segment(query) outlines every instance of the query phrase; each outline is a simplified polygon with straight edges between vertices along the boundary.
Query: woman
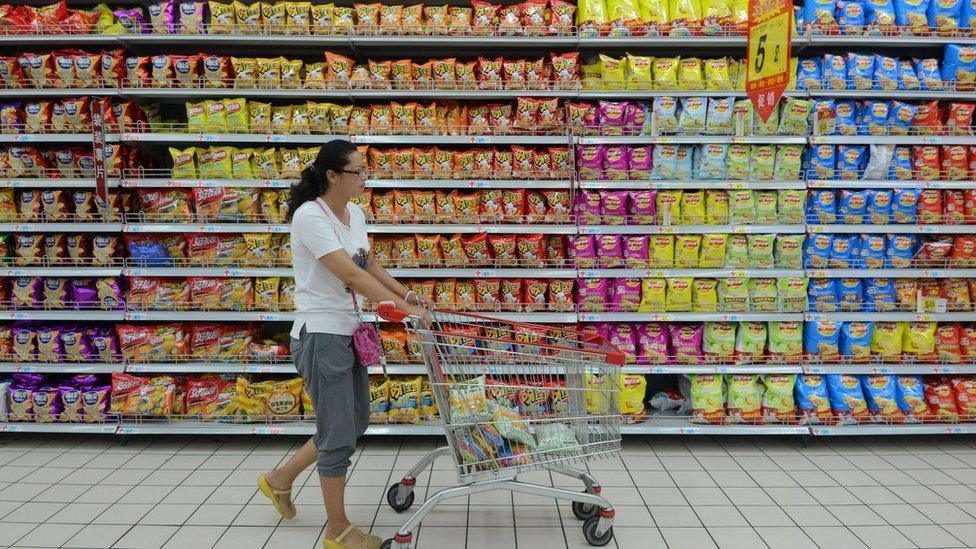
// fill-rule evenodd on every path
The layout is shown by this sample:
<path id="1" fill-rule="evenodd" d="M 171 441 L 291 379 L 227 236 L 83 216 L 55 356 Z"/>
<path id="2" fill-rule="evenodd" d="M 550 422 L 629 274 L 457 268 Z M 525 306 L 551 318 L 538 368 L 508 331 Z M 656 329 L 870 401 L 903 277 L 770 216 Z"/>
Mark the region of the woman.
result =
<path id="1" fill-rule="evenodd" d="M 365 534 L 349 522 L 344 510 L 344 491 L 347 471 L 358 439 L 367 429 L 369 417 L 368 373 L 355 358 L 352 335 L 360 323 L 354 300 L 361 300 L 360 295 L 372 302 L 391 301 L 400 309 L 428 318 L 427 303 L 405 288 L 372 259 L 364 215 L 359 207 L 348 201 L 364 192 L 364 171 L 362 155 L 354 145 L 345 140 L 333 140 L 323 145 L 313 164 L 302 172 L 301 181 L 292 187 L 286 218 L 291 220 L 291 239 L 295 285 L 296 318 L 291 331 L 291 348 L 295 363 L 312 400 L 316 415 L 316 433 L 285 465 L 258 478 L 258 486 L 285 519 L 294 518 L 296 510 L 291 500 L 291 488 L 294 481 L 307 467 L 316 462 L 328 519 L 324 539 L 325 549 L 374 549 L 380 546 L 380 538 Z"/>

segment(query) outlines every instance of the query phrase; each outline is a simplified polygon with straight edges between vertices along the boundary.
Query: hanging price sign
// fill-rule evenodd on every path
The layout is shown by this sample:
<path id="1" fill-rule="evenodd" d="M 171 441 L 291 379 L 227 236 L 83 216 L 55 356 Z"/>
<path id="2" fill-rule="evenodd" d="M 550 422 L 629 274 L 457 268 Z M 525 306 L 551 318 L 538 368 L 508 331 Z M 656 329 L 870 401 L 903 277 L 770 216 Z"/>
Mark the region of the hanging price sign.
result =
<path id="1" fill-rule="evenodd" d="M 747 47 L 746 92 L 761 120 L 765 122 L 770 118 L 790 80 L 791 31 L 793 12 L 792 0 L 754 0 L 749 2 L 749 29 Z"/>

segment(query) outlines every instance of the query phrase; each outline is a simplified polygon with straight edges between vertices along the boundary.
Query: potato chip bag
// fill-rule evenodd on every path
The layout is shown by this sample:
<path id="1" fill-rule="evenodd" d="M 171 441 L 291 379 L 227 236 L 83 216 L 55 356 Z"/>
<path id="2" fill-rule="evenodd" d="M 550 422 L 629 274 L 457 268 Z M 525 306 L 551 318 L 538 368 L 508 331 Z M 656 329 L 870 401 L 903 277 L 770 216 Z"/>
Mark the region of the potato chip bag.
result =
<path id="1" fill-rule="evenodd" d="M 761 416 L 761 409 L 763 388 L 759 381 L 759 376 L 755 374 L 730 374 L 725 376 L 727 398 L 726 421 L 731 424 L 753 423 L 759 423 Z"/>
<path id="2" fill-rule="evenodd" d="M 904 322 L 875 322 L 873 325 L 873 332 L 871 336 L 871 341 L 870 354 L 879 356 L 882 360 L 897 359 L 902 356 L 904 335 L 907 326 Z"/>
<path id="3" fill-rule="evenodd" d="M 918 423 L 924 420 L 929 414 L 929 409 L 926 401 L 925 388 L 921 376 L 909 375 L 900 375 L 895 377 L 895 385 L 896 399 L 898 407 L 903 416 L 906 423 Z"/>
<path id="4" fill-rule="evenodd" d="M 705 225 L 723 225 L 728 224 L 730 220 L 729 201 L 729 195 L 725 190 L 705 190 Z"/>
<path id="5" fill-rule="evenodd" d="M 692 310 L 692 288 L 694 278 L 671 278 L 667 279 L 667 290 L 665 311 L 670 312 L 686 312 Z"/>
<path id="6" fill-rule="evenodd" d="M 691 383 L 692 417 L 690 421 L 694 423 L 721 423 L 724 418 L 725 388 L 722 375 L 716 374 L 699 374 L 688 376 Z"/>
<path id="7" fill-rule="evenodd" d="M 909 322 L 905 329 L 902 342 L 902 350 L 904 354 L 921 361 L 932 360 L 937 356 L 935 350 L 935 334 L 938 323 L 932 322 Z"/>
<path id="8" fill-rule="evenodd" d="M 749 263 L 752 268 L 771 268 L 775 265 L 774 254 L 774 245 L 775 235 L 755 235 L 751 234 L 747 235 L 748 247 L 748 258 Z"/>
<path id="9" fill-rule="evenodd" d="M 718 282 L 714 279 L 696 278 L 693 282 L 693 297 L 692 310 L 696 312 L 714 312 L 718 311 L 718 301 L 717 288 Z"/>
<path id="10" fill-rule="evenodd" d="M 954 396 L 950 379 L 939 376 L 928 376 L 924 378 L 924 395 L 927 402 L 930 416 L 932 416 L 925 419 L 941 422 L 956 422 L 959 418 L 959 411 Z"/>
<path id="11" fill-rule="evenodd" d="M 762 398 L 762 421 L 767 424 L 784 423 L 794 423 L 796 415 L 796 405 L 794 397 L 794 390 L 796 383 L 797 374 L 768 374 L 763 377 L 763 384 L 765 388 Z"/>
<path id="12" fill-rule="evenodd" d="M 869 420 L 867 405 L 860 379 L 856 376 L 844 374 L 833 374 L 826 376 L 831 407 L 836 420 L 841 424 L 852 424 Z"/>

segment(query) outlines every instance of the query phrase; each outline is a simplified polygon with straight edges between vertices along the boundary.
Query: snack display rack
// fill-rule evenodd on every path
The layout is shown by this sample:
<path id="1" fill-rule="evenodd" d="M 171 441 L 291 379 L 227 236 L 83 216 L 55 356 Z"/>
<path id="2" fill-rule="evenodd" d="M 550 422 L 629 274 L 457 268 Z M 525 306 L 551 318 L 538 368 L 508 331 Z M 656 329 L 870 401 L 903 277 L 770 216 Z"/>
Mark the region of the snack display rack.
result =
<path id="1" fill-rule="evenodd" d="M 207 34 L 30 35 L 4 27 L 0 47 L 9 52 L 55 47 L 118 48 L 140 55 L 183 51 L 188 47 L 221 55 L 284 47 L 305 59 L 320 58 L 322 49 L 351 53 L 360 59 L 385 56 L 391 47 L 404 57 L 428 58 L 464 52 L 517 56 L 524 52 L 669 54 L 689 50 L 702 56 L 744 56 L 746 41 L 742 35 L 593 37 L 572 28 L 553 36 L 429 36 L 358 34 L 327 36 Z M 150 131 L 125 131 L 100 135 L 106 144 L 158 151 L 169 145 L 315 145 L 339 137 L 361 145 L 396 146 L 563 146 L 575 154 L 579 147 L 609 145 L 855 145 L 976 145 L 971 129 L 964 135 L 674 135 L 580 136 L 567 129 L 544 135 L 489 135 L 475 130 L 469 135 L 429 135 L 222 133 L 197 133 L 180 123 Z M 499 101 L 530 97 L 577 101 L 648 101 L 662 97 L 746 97 L 742 90 L 597 90 L 549 83 L 541 89 L 381 89 L 363 89 L 348 85 L 329 89 L 192 88 L 131 86 L 126 81 L 117 87 L 0 89 L 0 99 L 26 100 L 67 97 L 114 98 L 168 104 L 237 97 L 278 103 L 308 99 L 363 104 L 379 101 Z M 938 224 L 837 224 L 808 219 L 794 223 L 738 224 L 592 224 L 584 222 L 370 223 L 370 235 L 420 234 L 503 235 L 668 235 L 701 234 L 755 235 L 882 234 L 951 235 L 976 233 L 976 225 Z M 572 177 L 555 179 L 488 179 L 374 178 L 365 182 L 368 189 L 516 189 L 567 190 L 572 194 L 604 190 L 727 190 L 924 189 L 975 190 L 974 181 L 837 179 L 806 177 L 784 180 L 670 179 L 662 180 L 592 179 L 575 172 Z M 393 277 L 414 279 L 451 278 L 609 279 L 740 278 L 870 279 L 879 276 L 878 268 L 586 268 L 574 266 L 498 266 L 390 267 Z M 976 311 L 816 312 L 785 310 L 666 312 L 587 311 L 581 307 L 570 310 L 498 311 L 489 314 L 518 321 L 558 325 L 596 323 L 837 321 L 976 322 Z M 952 375 L 976 373 L 976 364 L 933 361 L 871 361 L 824 363 L 806 358 L 798 361 L 759 361 L 755 363 L 631 364 L 623 368 L 630 374 L 818 374 Z M 869 435 L 873 434 L 976 433 L 976 423 L 822 425 L 776 424 L 693 424 L 685 417 L 651 413 L 647 420 L 623 426 L 623 434 L 714 434 Z M 126 417 L 118 424 L 0 423 L 0 432 L 71 432 L 129 434 L 312 434 L 315 424 L 299 419 L 274 419 L 243 424 L 146 417 Z M 159 221 L 143 214 L 127 214 L 119 221 L 0 222 L 0 233 L 188 234 L 289 233 L 289 225 L 266 222 Z M 63 374 L 202 374 L 295 374 L 295 367 L 287 358 L 276 362 L 211 361 L 188 358 L 164 362 L 0 362 L 0 371 Z M 2 321 L 129 322 L 232 322 L 275 323 L 285 329 L 294 317 L 291 311 L 158 310 L 130 307 L 108 310 L 77 308 L 0 311 Z M 147 266 L 126 259 L 116 266 L 0 266 L 0 277 L 287 277 L 288 266 Z M 920 50 L 938 57 L 944 44 L 976 45 L 976 36 L 961 32 L 954 36 L 793 36 L 794 57 L 859 49 L 907 52 Z M 107 178 L 108 189 L 144 189 L 237 187 L 287 189 L 295 179 L 177 178 L 167 169 L 129 169 Z M 793 99 L 842 98 L 898 100 L 976 101 L 976 92 L 946 81 L 942 91 L 791 89 L 786 95 Z M 91 144 L 95 138 L 87 133 L 0 133 L 0 145 Z M 884 269 L 885 277 L 920 279 L 976 278 L 976 269 L 938 265 Z M 0 179 L 0 187 L 95 189 L 95 178 L 15 178 Z M 376 424 L 366 434 L 387 435 L 440 434 L 438 425 Z M 377 375 L 424 375 L 423 364 L 392 364 L 369 371 Z M 376 315 L 367 311 L 364 321 L 379 322 Z"/>

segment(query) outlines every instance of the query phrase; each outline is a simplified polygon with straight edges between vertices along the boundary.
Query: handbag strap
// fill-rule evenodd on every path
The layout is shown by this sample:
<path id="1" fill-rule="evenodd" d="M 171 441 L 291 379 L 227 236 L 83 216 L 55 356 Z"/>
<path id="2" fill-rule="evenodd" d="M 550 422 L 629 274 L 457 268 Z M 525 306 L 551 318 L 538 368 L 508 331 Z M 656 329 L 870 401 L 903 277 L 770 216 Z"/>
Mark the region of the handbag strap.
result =
<path id="1" fill-rule="evenodd" d="M 321 198 L 317 197 L 315 202 L 323 212 L 335 222 L 341 224 L 341 222 L 328 206 Z M 356 312 L 359 323 L 362 324 L 362 315 L 357 298 L 356 293 L 352 288 L 347 286 L 351 294 L 355 312 Z M 340 244 L 344 250 L 344 246 L 337 227 L 333 226 L 333 229 Z"/>

